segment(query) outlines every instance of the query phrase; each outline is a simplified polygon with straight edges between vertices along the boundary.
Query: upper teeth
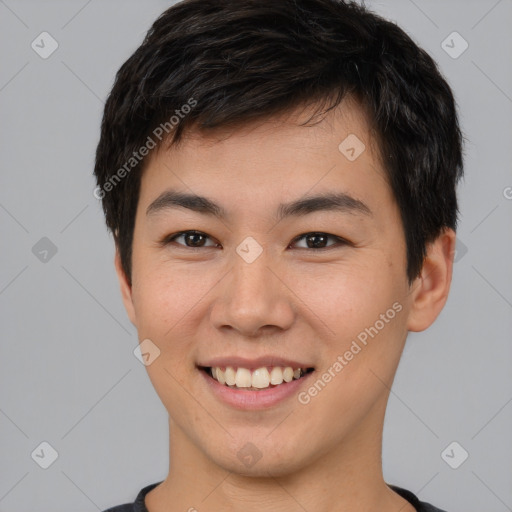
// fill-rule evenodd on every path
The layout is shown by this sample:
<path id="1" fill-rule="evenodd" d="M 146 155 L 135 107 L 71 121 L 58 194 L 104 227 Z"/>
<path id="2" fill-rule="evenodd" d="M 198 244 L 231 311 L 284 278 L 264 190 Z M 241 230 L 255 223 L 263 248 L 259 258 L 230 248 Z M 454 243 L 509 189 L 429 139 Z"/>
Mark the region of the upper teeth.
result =
<path id="1" fill-rule="evenodd" d="M 277 385 L 300 378 L 307 370 L 300 368 L 294 369 L 291 367 L 272 367 L 269 373 L 268 367 L 262 367 L 252 371 L 246 368 L 237 367 L 236 371 L 233 367 L 228 366 L 224 371 L 219 367 L 211 367 L 211 376 L 220 383 L 238 387 L 247 388 L 252 387 L 261 389 L 269 387 L 270 384 Z"/>

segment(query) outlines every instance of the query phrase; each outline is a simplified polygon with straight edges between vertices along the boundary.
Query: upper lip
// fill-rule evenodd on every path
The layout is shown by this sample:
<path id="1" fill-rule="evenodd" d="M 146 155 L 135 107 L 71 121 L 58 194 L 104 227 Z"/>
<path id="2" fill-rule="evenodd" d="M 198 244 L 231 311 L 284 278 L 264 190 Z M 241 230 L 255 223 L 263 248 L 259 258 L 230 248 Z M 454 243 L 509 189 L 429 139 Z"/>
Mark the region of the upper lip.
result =
<path id="1" fill-rule="evenodd" d="M 276 366 L 280 367 L 305 368 L 310 368 L 314 367 L 310 364 L 276 356 L 268 355 L 252 359 L 236 356 L 220 357 L 209 359 L 204 362 L 198 363 L 198 366 L 205 367 L 227 367 L 229 366 L 238 368 L 239 367 L 250 369 L 255 369 L 265 367 L 272 367 Z"/>

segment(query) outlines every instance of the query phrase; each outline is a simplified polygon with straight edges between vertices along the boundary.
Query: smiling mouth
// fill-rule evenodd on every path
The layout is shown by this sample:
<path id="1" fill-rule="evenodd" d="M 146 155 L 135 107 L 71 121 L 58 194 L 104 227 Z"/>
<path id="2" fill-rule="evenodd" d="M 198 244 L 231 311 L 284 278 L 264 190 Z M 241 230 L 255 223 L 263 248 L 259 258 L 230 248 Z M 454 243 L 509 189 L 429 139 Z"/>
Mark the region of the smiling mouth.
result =
<path id="1" fill-rule="evenodd" d="M 276 387 L 301 378 L 314 371 L 314 368 L 304 368 L 280 367 L 276 366 L 272 367 L 263 367 L 252 370 L 240 367 L 205 367 L 199 366 L 198 368 L 220 384 L 233 389 L 238 389 L 248 391 L 258 391 Z"/>

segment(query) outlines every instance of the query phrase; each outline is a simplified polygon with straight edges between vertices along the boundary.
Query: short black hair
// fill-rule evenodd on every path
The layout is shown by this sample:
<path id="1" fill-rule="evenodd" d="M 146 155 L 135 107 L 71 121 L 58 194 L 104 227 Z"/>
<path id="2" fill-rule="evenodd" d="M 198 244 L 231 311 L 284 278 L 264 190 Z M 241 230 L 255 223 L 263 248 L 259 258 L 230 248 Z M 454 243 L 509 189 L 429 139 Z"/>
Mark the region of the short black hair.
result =
<path id="1" fill-rule="evenodd" d="M 107 225 L 113 234 L 124 271 L 130 283 L 133 234 L 142 173 L 148 148 L 179 143 L 185 131 L 195 128 L 201 131 L 244 124 L 282 114 L 307 105 L 315 107 L 315 117 L 336 107 L 348 95 L 354 96 L 367 113 L 374 131 L 387 176 L 401 215 L 407 248 L 407 275 L 410 285 L 421 272 L 427 245 L 438 237 L 445 226 L 456 230 L 458 215 L 456 184 L 463 174 L 462 140 L 453 93 L 432 58 L 399 27 L 352 1 L 331 0 L 185 0 L 167 9 L 153 24 L 141 45 L 120 68 L 105 105 L 94 170 L 97 182 L 96 197 L 101 198 Z"/>

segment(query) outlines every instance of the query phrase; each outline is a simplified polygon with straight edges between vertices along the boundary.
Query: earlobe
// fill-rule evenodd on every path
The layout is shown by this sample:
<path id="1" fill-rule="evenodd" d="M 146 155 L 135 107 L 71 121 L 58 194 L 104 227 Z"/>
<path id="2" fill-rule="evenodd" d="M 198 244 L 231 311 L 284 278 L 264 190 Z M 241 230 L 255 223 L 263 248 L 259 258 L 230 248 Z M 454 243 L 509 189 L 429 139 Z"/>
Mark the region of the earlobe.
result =
<path id="1" fill-rule="evenodd" d="M 132 291 L 132 287 L 128 280 L 126 275 L 122 266 L 119 250 L 116 247 L 115 259 L 114 263 L 119 282 L 122 299 L 127 313 L 130 320 L 132 324 L 136 327 L 136 318 L 135 311 L 133 303 Z"/>
<path id="2" fill-rule="evenodd" d="M 456 236 L 454 231 L 446 227 L 442 232 L 427 248 L 427 252 L 420 275 L 411 286 L 412 302 L 407 327 L 409 331 L 419 332 L 428 328 L 435 320 L 442 310 L 446 302 L 451 285 Z"/>

